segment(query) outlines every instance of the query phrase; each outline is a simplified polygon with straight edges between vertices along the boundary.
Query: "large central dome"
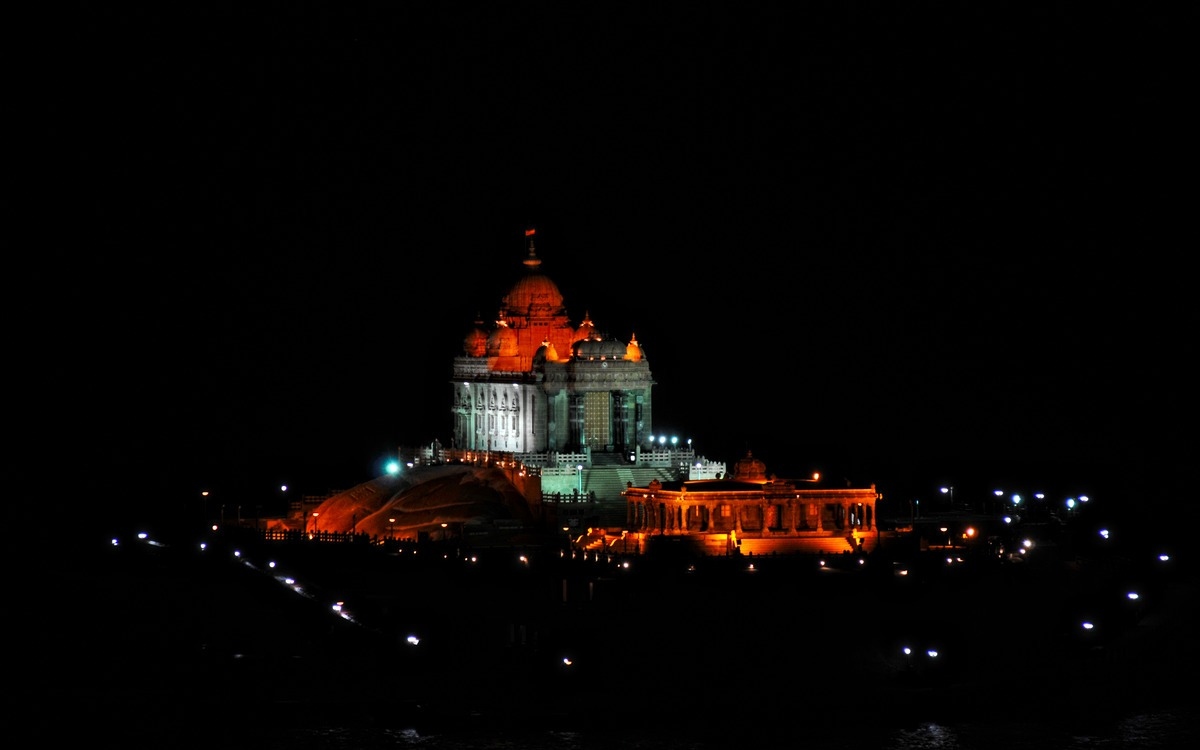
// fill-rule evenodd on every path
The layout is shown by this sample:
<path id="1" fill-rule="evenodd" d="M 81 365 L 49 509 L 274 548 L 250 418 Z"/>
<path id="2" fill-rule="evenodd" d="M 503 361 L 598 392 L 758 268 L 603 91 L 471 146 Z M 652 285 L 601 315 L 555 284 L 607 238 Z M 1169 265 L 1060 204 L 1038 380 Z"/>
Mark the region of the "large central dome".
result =
<path id="1" fill-rule="evenodd" d="M 540 272 L 541 259 L 537 258 L 532 241 L 529 247 L 529 256 L 523 262 L 529 272 L 515 283 L 503 300 L 506 310 L 511 314 L 528 314 L 530 310 L 553 311 L 560 309 L 563 304 L 563 297 L 556 284 L 549 278 Z"/>

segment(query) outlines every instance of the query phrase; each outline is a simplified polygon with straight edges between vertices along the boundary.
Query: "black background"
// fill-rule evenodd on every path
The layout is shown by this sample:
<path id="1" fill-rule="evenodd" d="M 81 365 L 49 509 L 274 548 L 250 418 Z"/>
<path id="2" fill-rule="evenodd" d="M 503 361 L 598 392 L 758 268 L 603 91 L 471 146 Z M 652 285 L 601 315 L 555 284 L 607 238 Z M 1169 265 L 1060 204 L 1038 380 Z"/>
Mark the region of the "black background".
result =
<path id="1" fill-rule="evenodd" d="M 42 211 L 13 275 L 14 409 L 22 491 L 67 513 L 191 513 L 201 488 L 246 505 L 281 502 L 280 483 L 312 495 L 370 480 L 397 446 L 449 438 L 449 367 L 476 315 L 489 322 L 521 268 L 525 228 L 536 227 L 538 252 L 576 324 L 586 311 L 606 333 L 642 342 L 655 376 L 655 428 L 692 439 L 699 453 L 730 463 L 750 449 L 781 477 L 820 472 L 875 484 L 900 507 L 952 482 L 963 501 L 1003 487 L 1091 493 L 1136 503 L 1174 498 L 1191 468 L 1195 343 L 1188 220 L 1195 151 L 1182 20 L 1167 8 L 1128 3 L 798 5 L 361 3 L 81 7 L 51 26 L 35 68 L 33 175 L 25 193 Z"/>

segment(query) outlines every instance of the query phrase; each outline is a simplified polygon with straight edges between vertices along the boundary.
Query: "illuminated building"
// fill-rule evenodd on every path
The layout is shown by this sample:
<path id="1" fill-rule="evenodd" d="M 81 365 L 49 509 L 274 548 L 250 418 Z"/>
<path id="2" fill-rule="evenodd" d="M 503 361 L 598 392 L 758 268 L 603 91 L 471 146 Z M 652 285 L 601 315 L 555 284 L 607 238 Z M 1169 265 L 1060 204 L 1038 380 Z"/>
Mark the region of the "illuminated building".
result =
<path id="1" fill-rule="evenodd" d="M 868 488 L 823 487 L 818 474 L 807 480 L 786 480 L 767 475 L 764 463 L 747 453 L 726 478 L 662 482 L 654 480 L 644 487 L 628 487 L 624 493 L 627 501 L 629 527 L 644 541 L 663 536 L 684 537 L 695 551 L 707 554 L 728 554 L 735 551 L 745 554 L 870 552 L 880 541 L 876 521 L 876 504 L 880 497 L 873 485 Z"/>
<path id="2" fill-rule="evenodd" d="M 657 446 L 652 442 L 652 377 L 647 359 L 633 332 L 627 342 L 603 335 L 586 313 L 578 327 L 571 324 L 558 287 L 542 270 L 530 229 L 524 273 L 509 289 L 490 328 L 479 320 L 463 340 L 463 353 L 453 361 L 452 398 L 453 440 L 447 459 L 536 468 L 540 485 L 534 505 L 540 516 L 566 528 L 593 527 L 599 538 L 581 544 L 600 546 L 607 531 L 625 532 L 637 545 L 654 536 L 687 537 L 702 552 L 867 552 L 877 544 L 875 488 L 827 488 L 814 478 L 795 481 L 767 477 L 763 463 L 747 455 L 727 477 L 724 464 L 696 458 L 689 448 Z"/>
<path id="3" fill-rule="evenodd" d="M 509 290 L 489 331 L 480 320 L 464 339 L 463 354 L 453 362 L 453 450 L 513 454 L 570 453 L 587 454 L 587 465 L 596 453 L 615 454 L 629 461 L 652 434 L 652 376 L 642 348 L 632 332 L 627 343 L 602 334 L 586 313 L 578 327 L 571 325 L 557 285 L 542 272 L 530 232 L 524 274 Z"/>

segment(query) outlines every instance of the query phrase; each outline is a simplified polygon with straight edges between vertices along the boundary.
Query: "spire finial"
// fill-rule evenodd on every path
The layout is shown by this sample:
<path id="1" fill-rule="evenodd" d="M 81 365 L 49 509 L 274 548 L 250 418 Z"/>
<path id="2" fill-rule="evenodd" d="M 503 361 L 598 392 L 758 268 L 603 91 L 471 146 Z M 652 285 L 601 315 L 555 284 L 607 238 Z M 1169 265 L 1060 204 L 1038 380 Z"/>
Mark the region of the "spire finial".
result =
<path id="1" fill-rule="evenodd" d="M 536 232 L 534 228 L 525 229 L 525 236 L 528 241 L 528 257 L 522 262 L 525 266 L 531 269 L 535 269 L 542 263 L 537 257 L 533 238 Z"/>

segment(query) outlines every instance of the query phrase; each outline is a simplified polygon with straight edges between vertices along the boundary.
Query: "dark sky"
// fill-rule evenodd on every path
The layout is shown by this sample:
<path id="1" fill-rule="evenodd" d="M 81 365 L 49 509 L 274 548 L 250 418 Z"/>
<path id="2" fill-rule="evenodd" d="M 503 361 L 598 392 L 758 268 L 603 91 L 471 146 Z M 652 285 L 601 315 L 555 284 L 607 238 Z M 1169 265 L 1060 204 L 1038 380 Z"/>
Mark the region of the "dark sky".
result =
<path id="1" fill-rule="evenodd" d="M 1172 12 L 1135 3 L 951 4 L 699 4 L 461 3 L 214 3 L 133 9 L 89 5 L 63 24 L 44 63 L 55 84 L 44 91 L 44 169 L 34 185 L 55 213 L 42 229 L 16 345 L 29 347 L 28 413 L 47 414 L 28 432 L 47 479 L 76 471 L 94 496 L 174 508 L 207 486 L 236 497 L 271 496 L 280 481 L 314 495 L 372 478 L 394 447 L 449 436 L 449 366 L 476 314 L 489 321 L 521 269 L 526 227 L 537 227 L 538 251 L 576 323 L 586 311 L 603 331 L 642 342 L 656 379 L 655 425 L 691 438 L 708 457 L 733 461 L 749 448 L 782 476 L 821 470 L 905 496 L 951 481 L 966 487 L 1056 481 L 1118 494 L 1184 470 L 1196 347 L 1188 277 L 1194 244 L 1174 232 L 1191 208 L 1196 161 L 1186 53 Z"/>

